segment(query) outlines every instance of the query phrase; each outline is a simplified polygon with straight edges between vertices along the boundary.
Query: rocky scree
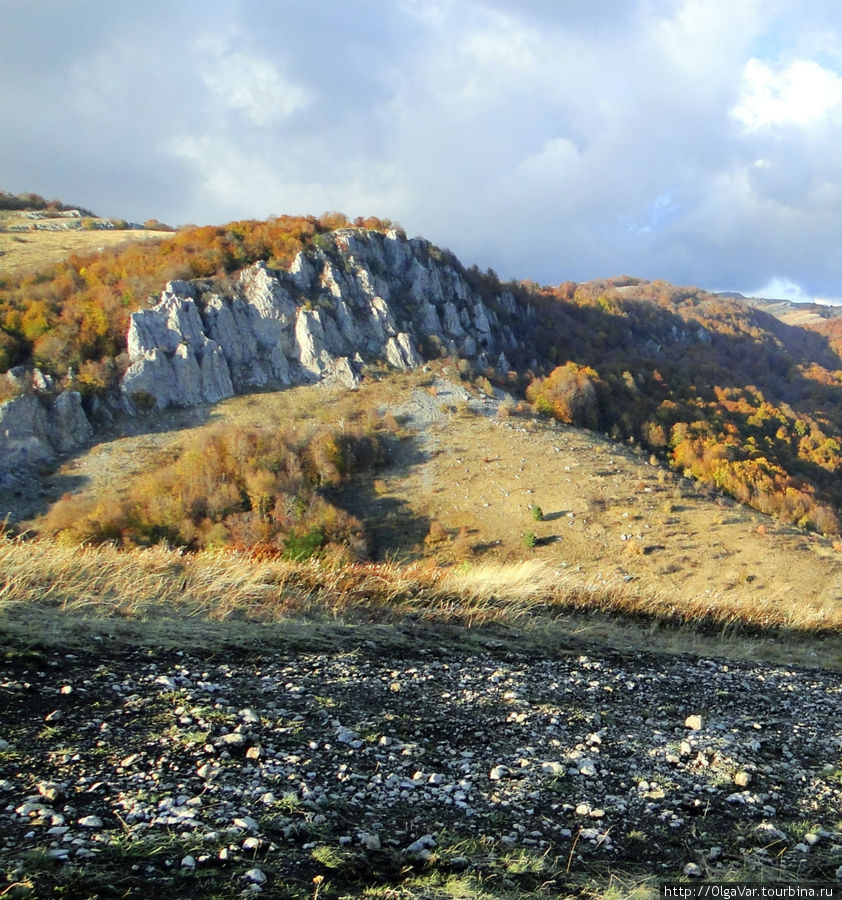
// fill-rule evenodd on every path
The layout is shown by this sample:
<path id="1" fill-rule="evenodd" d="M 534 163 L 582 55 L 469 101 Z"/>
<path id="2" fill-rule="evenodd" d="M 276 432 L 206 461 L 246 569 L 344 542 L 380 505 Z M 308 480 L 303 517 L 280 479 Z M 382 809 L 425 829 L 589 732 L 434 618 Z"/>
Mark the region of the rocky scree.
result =
<path id="1" fill-rule="evenodd" d="M 492 858 L 516 851 L 535 863 L 513 880 L 529 888 L 531 877 L 554 887 L 594 867 L 675 877 L 719 877 L 734 871 L 819 880 L 842 879 L 842 728 L 839 723 L 841 673 L 609 652 L 539 657 L 491 649 L 460 656 L 448 647 L 389 652 L 365 643 L 351 653 L 277 652 L 208 659 L 184 653 L 134 651 L 120 655 L 45 652 L 33 659 L 9 657 L 0 671 L 0 860 L 10 879 L 30 877 L 44 892 L 83 871 L 87 884 L 106 882 L 116 889 L 141 882 L 160 896 L 199 897 L 214 878 L 254 893 L 284 884 L 312 893 L 314 878 L 327 877 L 351 885 L 397 880 L 418 869 L 482 873 Z M 34 854 L 45 864 L 32 874 Z"/>

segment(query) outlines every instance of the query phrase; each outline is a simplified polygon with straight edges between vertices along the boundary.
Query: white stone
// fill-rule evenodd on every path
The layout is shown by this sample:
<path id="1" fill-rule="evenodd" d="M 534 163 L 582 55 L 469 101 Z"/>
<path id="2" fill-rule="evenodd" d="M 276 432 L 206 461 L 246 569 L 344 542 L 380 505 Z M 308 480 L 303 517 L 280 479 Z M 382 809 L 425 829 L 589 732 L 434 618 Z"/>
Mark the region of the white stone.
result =
<path id="1" fill-rule="evenodd" d="M 251 868 L 244 874 L 244 878 L 254 884 L 263 884 L 267 881 L 267 877 L 263 871 L 258 868 Z"/>
<path id="2" fill-rule="evenodd" d="M 381 842 L 380 837 L 376 834 L 361 832 L 358 836 L 358 838 L 363 847 L 370 850 L 377 850 L 381 849 Z"/>
<path id="3" fill-rule="evenodd" d="M 434 848 L 436 844 L 435 838 L 430 834 L 426 834 L 409 845 L 406 849 L 406 853 L 416 854 L 420 854 L 427 850 Z"/>

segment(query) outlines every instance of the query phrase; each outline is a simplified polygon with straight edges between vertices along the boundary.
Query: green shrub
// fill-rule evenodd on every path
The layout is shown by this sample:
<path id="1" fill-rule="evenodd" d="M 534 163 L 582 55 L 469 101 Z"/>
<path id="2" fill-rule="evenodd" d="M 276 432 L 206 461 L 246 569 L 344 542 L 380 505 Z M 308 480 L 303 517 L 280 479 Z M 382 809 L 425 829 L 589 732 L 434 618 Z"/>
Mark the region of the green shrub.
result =
<path id="1" fill-rule="evenodd" d="M 310 558 L 323 548 L 326 542 L 325 533 L 318 527 L 303 533 L 293 533 L 284 540 L 283 558 L 294 561 L 303 561 Z"/>

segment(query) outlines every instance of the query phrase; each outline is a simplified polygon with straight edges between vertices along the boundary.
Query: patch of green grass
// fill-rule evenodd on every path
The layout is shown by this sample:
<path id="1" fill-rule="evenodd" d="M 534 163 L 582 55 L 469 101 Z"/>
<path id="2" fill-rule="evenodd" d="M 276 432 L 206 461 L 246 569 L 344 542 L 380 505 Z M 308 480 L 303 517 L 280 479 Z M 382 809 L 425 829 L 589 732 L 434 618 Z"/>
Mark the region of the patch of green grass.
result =
<path id="1" fill-rule="evenodd" d="M 542 786 L 543 789 L 557 795 L 566 795 L 572 793 L 573 786 L 570 779 L 565 774 L 558 774 L 550 777 Z"/>
<path id="2" fill-rule="evenodd" d="M 64 729 L 59 725 L 46 724 L 37 734 L 38 740 L 53 741 L 63 734 Z"/>
<path id="3" fill-rule="evenodd" d="M 303 811 L 303 803 L 296 793 L 292 792 L 286 792 L 273 803 L 273 808 L 282 813 L 289 815 Z"/>
<path id="4" fill-rule="evenodd" d="M 174 727 L 172 736 L 184 745 L 188 747 L 198 745 L 202 745 L 208 742 L 210 735 L 209 730 L 195 729 L 184 731 Z"/>
<path id="5" fill-rule="evenodd" d="M 321 865 L 328 869 L 335 870 L 340 870 L 346 867 L 352 858 L 353 854 L 349 851 L 323 844 L 312 849 L 311 854 L 312 858 Z"/>
<path id="6" fill-rule="evenodd" d="M 552 867 L 548 852 L 540 854 L 524 849 L 516 849 L 503 854 L 500 861 L 502 866 L 509 875 L 532 875 L 536 876 L 542 873 L 550 871 Z"/>

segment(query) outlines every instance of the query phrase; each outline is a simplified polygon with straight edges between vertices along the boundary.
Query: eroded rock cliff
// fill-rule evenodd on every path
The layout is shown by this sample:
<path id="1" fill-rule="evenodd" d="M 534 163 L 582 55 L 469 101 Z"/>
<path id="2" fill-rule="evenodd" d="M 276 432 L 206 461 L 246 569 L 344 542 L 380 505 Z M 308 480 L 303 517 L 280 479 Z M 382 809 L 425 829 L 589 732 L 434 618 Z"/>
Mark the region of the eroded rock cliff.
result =
<path id="1" fill-rule="evenodd" d="M 5 377 L 21 392 L 16 396 L 0 404 L 0 473 L 45 462 L 87 444 L 93 436 L 93 429 L 83 409 L 80 393 L 73 391 L 65 391 L 56 395 L 51 380 L 37 369 L 29 370 L 18 368 L 10 371 Z"/>
<path id="2" fill-rule="evenodd" d="M 430 357 L 448 354 L 475 360 L 480 368 L 509 369 L 506 353 L 518 345 L 508 322 L 517 313 L 513 296 L 503 291 L 488 300 L 475 291 L 457 259 L 420 239 L 407 240 L 403 234 L 344 229 L 322 237 L 318 250 L 299 253 L 288 271 L 275 271 L 260 262 L 244 270 L 227 290 L 212 282 L 169 282 L 156 305 L 132 315 L 127 344 L 131 363 L 120 385 L 129 412 L 214 402 L 236 393 L 268 386 L 283 386 L 333 378 L 353 389 L 365 364 L 383 363 L 399 370 L 411 369 Z"/>
<path id="3" fill-rule="evenodd" d="M 472 287 L 472 279 L 454 256 L 420 239 L 409 240 L 399 231 L 384 233 L 349 228 L 318 236 L 318 248 L 299 253 L 287 271 L 277 271 L 260 261 L 226 280 L 169 281 L 155 306 L 133 313 L 126 341 L 130 364 L 119 385 L 119 405 L 130 414 L 216 402 L 231 395 L 256 389 L 334 380 L 353 390 L 366 365 L 383 365 L 406 371 L 435 356 L 450 355 L 473 360 L 478 368 L 510 369 L 506 354 L 518 348 L 517 323 L 532 314 L 529 309 L 518 309 L 511 293 Z M 76 391 L 57 392 L 50 379 L 35 368 L 7 373 L 20 395 L 0 405 L 0 472 L 44 461 L 90 443 L 94 430 Z M 94 400 L 107 420 L 107 405 Z"/>

